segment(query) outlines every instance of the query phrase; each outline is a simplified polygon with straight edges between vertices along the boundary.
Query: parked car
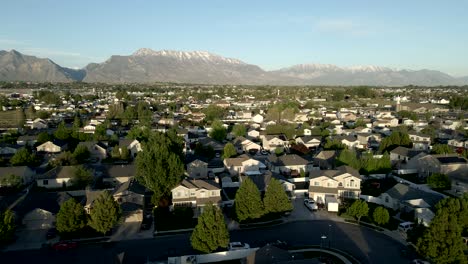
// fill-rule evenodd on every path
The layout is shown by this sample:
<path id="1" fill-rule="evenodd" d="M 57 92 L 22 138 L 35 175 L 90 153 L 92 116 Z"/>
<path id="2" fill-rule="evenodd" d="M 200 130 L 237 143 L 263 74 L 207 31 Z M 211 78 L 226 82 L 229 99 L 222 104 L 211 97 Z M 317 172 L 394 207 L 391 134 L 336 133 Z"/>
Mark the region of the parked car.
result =
<path id="1" fill-rule="evenodd" d="M 430 264 L 430 262 L 423 260 L 419 259 L 415 259 L 410 263 L 415 264 Z"/>
<path id="2" fill-rule="evenodd" d="M 399 224 L 398 229 L 399 230 L 403 232 L 407 232 L 409 230 L 413 228 L 414 223 L 412 222 L 404 222 Z"/>
<path id="3" fill-rule="evenodd" d="M 228 249 L 229 251 L 233 251 L 237 250 L 248 249 L 250 248 L 250 245 L 246 243 L 238 242 L 231 242 L 230 244 L 229 242 Z"/>
<path id="4" fill-rule="evenodd" d="M 268 155 L 268 152 L 265 150 L 261 150 L 261 154 L 264 155 Z"/>
<path id="5" fill-rule="evenodd" d="M 312 211 L 316 211 L 318 210 L 318 206 L 317 205 L 313 199 L 304 199 L 304 204 L 308 209 Z"/>
<path id="6" fill-rule="evenodd" d="M 77 248 L 78 244 L 77 242 L 71 241 L 61 241 L 52 245 L 52 248 L 58 251 L 63 250 L 65 250 Z"/>
<path id="7" fill-rule="evenodd" d="M 52 228 L 48 230 L 46 234 L 46 238 L 48 239 L 52 239 L 56 237 L 57 236 L 57 232 L 56 228 Z"/>

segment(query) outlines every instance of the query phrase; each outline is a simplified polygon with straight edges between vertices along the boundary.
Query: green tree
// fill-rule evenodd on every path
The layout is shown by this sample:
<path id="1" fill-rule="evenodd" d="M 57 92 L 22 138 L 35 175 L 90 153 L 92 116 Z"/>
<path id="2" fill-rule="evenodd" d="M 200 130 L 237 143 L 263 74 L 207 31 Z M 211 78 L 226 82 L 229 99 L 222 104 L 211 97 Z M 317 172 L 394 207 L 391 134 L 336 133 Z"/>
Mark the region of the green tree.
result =
<path id="1" fill-rule="evenodd" d="M 236 194 L 235 199 L 235 211 L 238 219 L 241 223 L 246 220 L 250 220 L 259 218 L 263 215 L 264 211 L 263 205 L 260 192 L 257 187 L 251 179 L 246 178 L 242 183 Z"/>
<path id="2" fill-rule="evenodd" d="M 430 187 L 434 189 L 445 190 L 450 190 L 451 188 L 451 181 L 449 177 L 447 175 L 438 173 L 435 173 L 433 174 L 427 178 L 427 182 Z"/>
<path id="3" fill-rule="evenodd" d="M 55 138 L 62 140 L 66 140 L 69 139 L 70 135 L 70 130 L 66 127 L 64 122 L 61 122 L 58 126 L 55 132 L 54 133 Z"/>
<path id="4" fill-rule="evenodd" d="M 380 150 L 382 153 L 388 151 L 392 150 L 397 147 L 399 146 L 410 147 L 412 146 L 412 143 L 407 132 L 405 132 L 396 130 L 391 133 L 391 135 L 385 138 L 381 141 Z"/>
<path id="5" fill-rule="evenodd" d="M 436 154 L 449 154 L 454 153 L 453 149 L 449 146 L 445 144 L 435 144 L 432 146 L 431 153 Z"/>
<path id="6" fill-rule="evenodd" d="M 223 158 L 226 159 L 231 157 L 237 155 L 237 151 L 233 144 L 231 143 L 227 143 L 224 148 L 223 153 Z"/>
<path id="7" fill-rule="evenodd" d="M 59 233 L 73 233 L 78 231 L 82 229 L 86 226 L 87 216 L 85 211 L 82 205 L 78 203 L 73 199 L 69 199 L 61 205 L 58 213 L 56 219 L 56 227 Z"/>
<path id="8" fill-rule="evenodd" d="M 328 137 L 324 146 L 324 149 L 327 150 L 341 150 L 346 148 L 346 145 L 343 144 L 339 141 L 335 139 L 331 140 Z"/>
<path id="9" fill-rule="evenodd" d="M 79 135 L 82 124 L 81 119 L 78 115 L 76 116 L 75 116 L 72 128 L 72 137 L 76 139 L 79 139 Z"/>
<path id="10" fill-rule="evenodd" d="M 390 217 L 389 213 L 387 209 L 381 206 L 378 206 L 374 211 L 372 216 L 373 216 L 374 223 L 375 222 L 379 225 L 384 225 L 388 223 L 390 219 Z"/>
<path id="11" fill-rule="evenodd" d="M 209 122 L 223 118 L 223 117 L 225 113 L 225 109 L 217 106 L 213 104 L 212 104 L 203 110 L 202 111 L 205 115 L 205 120 Z"/>
<path id="12" fill-rule="evenodd" d="M 73 156 L 76 161 L 80 164 L 84 163 L 90 156 L 90 153 L 88 149 L 85 145 L 78 145 L 73 153 Z"/>
<path id="13" fill-rule="evenodd" d="M 38 134 L 37 140 L 37 144 L 41 144 L 52 140 L 53 139 L 51 135 L 47 132 L 40 132 L 42 133 Z"/>
<path id="14" fill-rule="evenodd" d="M 203 212 L 198 219 L 198 222 L 191 236 L 191 243 L 193 248 L 200 251 L 204 253 L 209 253 L 219 248 L 227 248 L 229 241 L 229 233 L 225 222 L 224 217 L 220 209 L 211 204 L 208 204 L 203 208 Z"/>
<path id="15" fill-rule="evenodd" d="M 7 175 L 1 179 L 0 180 L 0 186 L 8 186 L 14 188 L 19 188 L 22 184 L 22 178 L 19 176 L 13 174 L 9 174 Z"/>
<path id="16" fill-rule="evenodd" d="M 281 156 L 284 152 L 284 148 L 282 147 L 276 147 L 274 151 L 277 156 Z"/>
<path id="17" fill-rule="evenodd" d="M 466 216 L 468 214 L 467 199 L 466 193 L 465 196 L 461 198 L 448 198 L 443 200 L 436 205 L 436 212 L 434 217 L 431 222 L 430 226 L 425 230 L 423 236 L 418 239 L 416 245 L 417 251 L 422 255 L 435 263 L 445 264 L 454 263 L 467 263 L 467 260 L 464 251 L 466 247 L 463 243 L 462 238 L 462 231 L 468 224 Z"/>
<path id="18" fill-rule="evenodd" d="M 88 225 L 100 233 L 104 234 L 111 230 L 118 222 L 122 214 L 120 205 L 116 202 L 110 193 L 105 190 L 93 203 L 90 212 Z"/>
<path id="19" fill-rule="evenodd" d="M 234 135 L 239 137 L 240 136 L 245 137 L 246 135 L 246 127 L 243 125 L 241 124 L 237 124 L 233 126 L 232 132 Z"/>
<path id="20" fill-rule="evenodd" d="M 154 203 L 157 204 L 161 201 L 161 198 L 166 198 L 170 196 L 170 191 L 179 183 L 183 176 L 184 172 L 184 166 L 180 154 L 182 152 L 180 143 L 172 138 L 167 134 L 157 132 L 150 135 L 148 142 L 143 144 L 143 151 L 139 153 L 136 159 L 137 173 L 136 177 L 138 181 L 149 189 L 154 193 L 152 198 Z"/>
<path id="21" fill-rule="evenodd" d="M 277 213 L 289 211 L 293 210 L 293 206 L 286 193 L 280 181 L 276 179 L 272 178 L 266 190 L 264 199 L 263 200 L 264 208 L 266 213 Z"/>
<path id="22" fill-rule="evenodd" d="M 351 216 L 352 217 L 356 218 L 359 223 L 361 218 L 361 217 L 369 215 L 368 214 L 369 210 L 367 202 L 357 199 L 347 210 L 347 214 Z"/>
<path id="23" fill-rule="evenodd" d="M 0 244 L 3 243 L 10 241 L 13 237 L 15 229 L 15 218 L 14 214 L 11 210 L 7 210 L 1 213 L 0 214 Z"/>
<path id="24" fill-rule="evenodd" d="M 93 174 L 92 170 L 87 169 L 81 165 L 79 165 L 74 168 L 74 173 L 71 180 L 73 185 L 80 188 L 83 188 L 89 185 L 93 182 Z"/>
<path id="25" fill-rule="evenodd" d="M 72 153 L 69 151 L 65 151 L 61 153 L 60 153 L 54 161 L 53 164 L 55 166 L 63 166 L 76 165 L 77 163 L 77 162 L 74 157 L 73 153 Z"/>
<path id="26" fill-rule="evenodd" d="M 212 138 L 218 141 L 222 141 L 226 138 L 227 132 L 227 131 L 222 122 L 218 120 L 214 120 L 211 126 L 212 129 L 209 134 L 211 138 Z"/>
<path id="27" fill-rule="evenodd" d="M 119 150 L 120 155 L 120 159 L 125 160 L 129 160 L 130 158 L 130 151 L 129 149 L 125 147 L 121 147 Z"/>
<path id="28" fill-rule="evenodd" d="M 26 148 L 22 148 L 16 152 L 10 160 L 10 163 L 14 166 L 32 165 L 32 163 L 35 163 L 35 158 L 34 154 L 30 153 L 28 149 Z"/>
<path id="29" fill-rule="evenodd" d="M 357 156 L 356 152 L 353 150 L 351 150 L 345 149 L 341 151 L 337 159 L 336 160 L 336 165 L 339 166 L 343 165 L 347 165 L 354 168 L 354 169 L 359 170 L 361 169 L 361 163 Z"/>

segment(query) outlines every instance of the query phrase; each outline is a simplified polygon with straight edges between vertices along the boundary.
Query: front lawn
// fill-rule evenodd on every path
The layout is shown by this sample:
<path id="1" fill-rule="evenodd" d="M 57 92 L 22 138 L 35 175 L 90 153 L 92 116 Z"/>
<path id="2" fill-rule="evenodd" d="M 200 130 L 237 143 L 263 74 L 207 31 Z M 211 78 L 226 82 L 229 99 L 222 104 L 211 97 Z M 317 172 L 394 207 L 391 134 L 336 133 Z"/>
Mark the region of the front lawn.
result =
<path id="1" fill-rule="evenodd" d="M 194 228 L 197 223 L 197 219 L 192 217 L 194 216 L 192 208 L 184 207 L 175 208 L 172 212 L 167 208 L 163 208 L 159 207 L 154 210 L 154 218 L 155 230 L 160 231 L 165 231 L 183 229 L 187 229 Z"/>

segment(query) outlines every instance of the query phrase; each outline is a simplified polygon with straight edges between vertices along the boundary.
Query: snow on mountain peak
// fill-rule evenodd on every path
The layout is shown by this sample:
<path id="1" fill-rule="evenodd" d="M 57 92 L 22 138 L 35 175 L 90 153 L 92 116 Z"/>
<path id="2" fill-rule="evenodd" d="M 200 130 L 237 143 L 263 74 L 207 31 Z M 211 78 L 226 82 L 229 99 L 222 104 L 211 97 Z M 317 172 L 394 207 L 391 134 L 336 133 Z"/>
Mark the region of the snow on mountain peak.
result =
<path id="1" fill-rule="evenodd" d="M 134 56 L 156 56 L 171 57 L 180 60 L 202 60 L 208 62 L 222 63 L 221 62 L 233 64 L 246 64 L 241 61 L 236 59 L 231 58 L 227 58 L 214 54 L 204 51 L 185 51 L 165 50 L 155 51 L 151 49 L 145 48 L 141 48 L 131 55 Z"/>

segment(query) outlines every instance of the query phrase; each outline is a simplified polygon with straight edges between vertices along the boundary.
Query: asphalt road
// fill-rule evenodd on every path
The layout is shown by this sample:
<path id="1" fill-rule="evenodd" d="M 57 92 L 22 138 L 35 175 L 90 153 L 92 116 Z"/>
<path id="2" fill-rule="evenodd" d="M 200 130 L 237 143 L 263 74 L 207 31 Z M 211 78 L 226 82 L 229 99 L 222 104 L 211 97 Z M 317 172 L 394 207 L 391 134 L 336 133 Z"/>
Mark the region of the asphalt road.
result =
<path id="1" fill-rule="evenodd" d="M 385 235 L 370 229 L 350 224 L 316 220 L 314 221 L 305 221 L 293 222 L 273 227 L 248 230 L 240 230 L 231 232 L 231 241 L 239 241 L 249 243 L 252 247 L 261 246 L 266 242 L 279 239 L 286 241 L 290 246 L 311 245 L 320 245 L 322 236 L 328 237 L 322 241 L 325 247 L 330 243 L 331 247 L 346 251 L 350 253 L 363 263 L 406 263 L 410 261 L 401 256 L 401 244 Z M 72 264 L 113 263 L 117 254 L 124 252 L 132 263 L 143 263 L 147 260 L 163 260 L 170 256 L 186 255 L 195 253 L 191 248 L 189 238 L 191 234 L 182 234 L 151 239 L 122 241 L 109 244 L 102 244 L 80 245 L 77 249 L 61 252 L 56 252 L 49 249 L 8 252 L 2 253 L 0 259 L 2 263 L 61 263 Z"/>

